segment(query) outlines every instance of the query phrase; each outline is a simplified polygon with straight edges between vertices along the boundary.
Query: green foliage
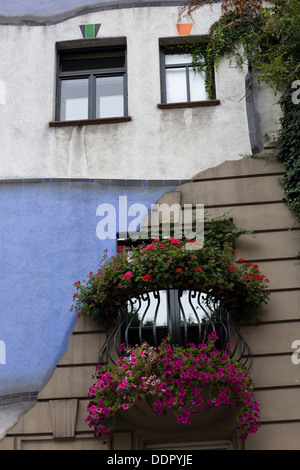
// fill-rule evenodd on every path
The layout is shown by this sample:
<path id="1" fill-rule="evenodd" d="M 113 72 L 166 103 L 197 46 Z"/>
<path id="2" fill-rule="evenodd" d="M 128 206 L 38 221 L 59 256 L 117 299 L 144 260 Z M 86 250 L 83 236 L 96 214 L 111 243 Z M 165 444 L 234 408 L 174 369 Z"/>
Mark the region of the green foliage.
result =
<path id="1" fill-rule="evenodd" d="M 221 9 L 223 13 L 227 12 L 231 10 L 240 15 L 245 13 L 249 13 L 258 11 L 262 8 L 263 0 L 222 0 Z M 220 0 L 191 0 L 188 4 L 184 4 L 180 9 L 181 13 L 188 11 L 189 15 L 194 11 L 208 2 L 212 5 L 213 3 L 220 2 Z"/>
<path id="2" fill-rule="evenodd" d="M 205 239 L 204 241 L 206 245 L 220 245 L 229 244 L 234 248 L 234 243 L 236 239 L 243 235 L 250 235 L 254 233 L 252 231 L 248 231 L 244 229 L 238 228 L 234 223 L 228 216 L 229 211 L 221 216 L 208 220 L 209 218 L 208 214 L 205 215 L 206 220 L 205 227 Z"/>
<path id="3" fill-rule="evenodd" d="M 245 63 L 249 62 L 255 72 L 258 81 L 270 84 L 276 90 L 281 90 L 298 78 L 300 73 L 300 2 L 293 0 L 284 1 L 280 0 L 274 0 L 274 5 L 269 8 L 265 8 L 254 13 L 245 13 L 241 15 L 232 11 L 226 13 L 215 23 L 211 27 L 206 53 L 210 65 L 214 64 L 218 68 L 220 58 L 227 54 L 234 58 L 237 66 L 240 67 Z M 206 78 L 211 81 L 211 75 Z"/>
<path id="4" fill-rule="evenodd" d="M 219 20 L 211 26 L 209 36 L 204 53 L 206 58 L 206 89 L 210 99 L 215 98 L 214 81 L 214 67 L 218 68 L 221 57 L 227 55 L 235 61 L 236 67 L 241 67 L 245 64 L 249 64 L 253 71 L 258 82 L 267 84 L 273 88 L 275 93 L 280 92 L 282 96 L 279 102 L 283 111 L 283 116 L 279 133 L 279 146 L 275 153 L 277 157 L 284 165 L 287 171 L 282 181 L 285 195 L 284 199 L 296 216 L 300 220 L 300 197 L 299 168 L 300 144 L 299 140 L 300 118 L 300 104 L 295 104 L 292 100 L 292 85 L 295 81 L 300 80 L 300 0 L 271 0 L 271 6 L 264 8 L 247 1 L 238 0 L 228 1 L 222 3 L 223 13 Z M 188 15 L 198 8 L 203 6 L 203 0 L 193 0 L 181 9 L 180 16 L 185 11 Z M 213 4 L 215 0 L 209 1 Z"/>
<path id="5" fill-rule="evenodd" d="M 234 262 L 236 255 L 233 245 L 235 239 L 248 232 L 237 229 L 231 221 L 226 220 L 225 216 L 214 220 L 206 227 L 204 247 L 200 248 L 196 240 L 185 239 L 181 241 L 173 237 L 161 240 L 156 239 L 149 243 L 142 243 L 136 246 L 120 247 L 117 254 L 108 258 L 106 254 L 100 264 L 99 268 L 96 273 L 91 272 L 84 282 L 76 281 L 75 286 L 77 291 L 74 295 L 72 309 L 92 323 L 100 318 L 104 325 L 110 325 L 116 317 L 118 311 L 116 307 L 120 302 L 126 302 L 130 296 L 134 296 L 146 291 L 163 290 L 169 287 L 188 289 L 196 289 L 214 296 L 220 294 L 229 300 L 234 299 L 239 306 L 235 317 L 244 321 L 256 321 L 258 308 L 268 300 L 269 293 L 266 289 L 269 281 L 264 275 L 259 274 L 259 266 L 246 262 L 242 259 L 238 259 Z"/>
<path id="6" fill-rule="evenodd" d="M 182 53 L 192 54 L 192 59 L 193 67 L 195 72 L 200 71 L 204 72 L 205 76 L 205 86 L 208 99 L 215 99 L 215 91 L 214 68 L 214 58 L 210 54 L 207 41 L 197 43 L 186 43 L 168 47 L 168 50 L 176 52 L 179 51 Z"/>
<path id="7" fill-rule="evenodd" d="M 300 130 L 300 104 L 294 104 L 292 100 L 292 89 L 288 88 L 282 95 L 279 101 L 283 111 L 283 116 L 281 120 L 281 128 L 278 137 L 279 141 L 279 145 L 275 152 L 276 156 L 281 160 L 287 170 L 282 180 L 283 188 L 284 186 L 285 199 L 291 210 L 297 217 L 300 221 Z"/>

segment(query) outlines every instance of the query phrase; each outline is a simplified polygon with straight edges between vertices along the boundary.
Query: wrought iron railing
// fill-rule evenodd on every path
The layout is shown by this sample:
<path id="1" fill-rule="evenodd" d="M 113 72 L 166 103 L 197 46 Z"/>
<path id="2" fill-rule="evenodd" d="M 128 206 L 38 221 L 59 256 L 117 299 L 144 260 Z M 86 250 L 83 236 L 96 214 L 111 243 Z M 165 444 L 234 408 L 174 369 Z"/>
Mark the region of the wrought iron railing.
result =
<path id="1" fill-rule="evenodd" d="M 252 352 L 240 332 L 230 321 L 226 300 L 222 296 L 191 289 L 186 290 L 169 288 L 164 290 L 154 290 L 150 292 L 144 292 L 137 295 L 129 295 L 127 302 L 120 303 L 118 310 L 118 319 L 114 327 L 109 333 L 106 341 L 100 353 L 99 363 L 115 362 L 116 358 L 121 355 L 120 346 L 123 342 L 127 346 L 133 346 L 147 343 L 154 346 L 158 346 L 164 338 L 168 336 L 173 344 L 184 346 L 190 343 L 199 344 L 204 343 L 209 333 L 216 332 L 219 339 L 216 344 L 217 349 L 226 349 L 229 342 L 231 346 L 228 350 L 231 357 L 235 358 L 246 367 L 250 367 L 252 359 Z"/>

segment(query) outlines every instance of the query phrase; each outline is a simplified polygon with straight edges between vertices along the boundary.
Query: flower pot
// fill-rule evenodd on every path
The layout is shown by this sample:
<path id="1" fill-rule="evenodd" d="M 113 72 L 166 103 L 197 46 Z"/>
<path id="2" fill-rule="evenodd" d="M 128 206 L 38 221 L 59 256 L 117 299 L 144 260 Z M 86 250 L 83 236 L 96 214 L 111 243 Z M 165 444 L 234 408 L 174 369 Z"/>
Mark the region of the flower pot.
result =
<path id="1" fill-rule="evenodd" d="M 179 35 L 189 35 L 191 34 L 192 26 L 193 28 L 193 23 L 186 23 L 184 24 L 176 24 L 176 27 Z"/>

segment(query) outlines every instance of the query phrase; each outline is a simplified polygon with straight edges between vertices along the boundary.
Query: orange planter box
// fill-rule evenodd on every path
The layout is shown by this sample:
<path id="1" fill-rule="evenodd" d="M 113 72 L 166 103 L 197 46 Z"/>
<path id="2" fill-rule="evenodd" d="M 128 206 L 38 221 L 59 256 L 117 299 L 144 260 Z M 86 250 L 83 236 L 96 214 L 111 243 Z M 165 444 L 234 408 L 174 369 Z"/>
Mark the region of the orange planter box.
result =
<path id="1" fill-rule="evenodd" d="M 192 26 L 193 28 L 193 23 L 187 23 L 185 24 L 176 24 L 176 27 L 179 35 L 187 35 L 191 34 Z"/>

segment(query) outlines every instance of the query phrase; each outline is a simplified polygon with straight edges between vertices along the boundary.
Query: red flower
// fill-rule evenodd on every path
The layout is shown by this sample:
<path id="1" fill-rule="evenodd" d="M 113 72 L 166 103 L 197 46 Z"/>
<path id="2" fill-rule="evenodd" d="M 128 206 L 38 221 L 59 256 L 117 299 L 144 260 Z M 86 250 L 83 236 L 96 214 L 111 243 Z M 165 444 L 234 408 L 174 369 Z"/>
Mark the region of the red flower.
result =
<path id="1" fill-rule="evenodd" d="M 129 271 L 124 274 L 124 279 L 128 278 L 131 279 L 132 277 L 132 273 Z"/>
<path id="2" fill-rule="evenodd" d="M 146 251 L 152 250 L 154 249 L 154 245 L 153 244 L 150 244 L 146 245 L 146 246 L 142 251 L 142 253 Z"/>
<path id="3" fill-rule="evenodd" d="M 142 279 L 145 281 L 147 281 L 151 279 L 151 276 L 149 275 L 144 275 Z"/>
<path id="4" fill-rule="evenodd" d="M 234 266 L 232 266 L 228 269 L 230 269 L 230 271 L 235 271 L 237 268 Z"/>
<path id="5" fill-rule="evenodd" d="M 195 267 L 194 270 L 194 271 L 199 272 L 203 271 L 202 270 L 202 268 L 198 266 L 199 267 Z"/>
<path id="6" fill-rule="evenodd" d="M 243 258 L 239 258 L 238 261 L 239 262 L 244 262 L 244 259 Z"/>
<path id="7" fill-rule="evenodd" d="M 182 268 L 178 268 L 174 271 L 177 273 L 179 273 L 183 271 L 183 269 Z"/>

